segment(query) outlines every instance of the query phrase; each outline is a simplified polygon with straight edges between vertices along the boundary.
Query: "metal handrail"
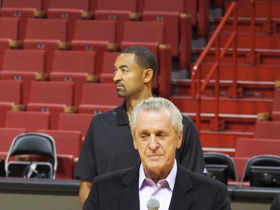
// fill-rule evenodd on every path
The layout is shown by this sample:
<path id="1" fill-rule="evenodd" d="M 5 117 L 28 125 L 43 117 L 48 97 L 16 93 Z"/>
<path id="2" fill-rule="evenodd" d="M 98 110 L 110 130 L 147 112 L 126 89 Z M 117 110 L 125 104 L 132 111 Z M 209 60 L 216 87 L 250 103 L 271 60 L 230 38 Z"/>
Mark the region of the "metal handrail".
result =
<path id="1" fill-rule="evenodd" d="M 217 28 L 200 56 L 192 69 L 191 76 L 192 81 L 191 86 L 191 93 L 194 103 L 196 103 L 196 126 L 199 133 L 200 131 L 200 124 L 201 102 L 201 94 L 205 89 L 210 79 L 215 72 L 215 102 L 214 123 L 213 130 L 219 130 L 219 70 L 220 62 L 226 53 L 228 49 L 231 44 L 233 45 L 233 65 L 234 73 L 232 89 L 232 97 L 237 98 L 237 2 L 232 2 Z M 210 49 L 215 43 L 216 52 L 216 60 L 210 71 L 204 80 L 203 84 L 201 84 L 201 66 L 202 62 L 206 56 Z M 255 65 L 255 4 L 255 0 L 248 0 L 251 6 L 251 54 L 250 63 Z M 224 47 L 220 49 L 220 42 L 219 35 L 221 31 L 227 20 L 232 13 L 234 17 L 233 21 L 233 30 L 231 34 Z M 272 33 L 271 20 L 271 8 L 272 4 L 271 0 L 267 0 L 267 33 Z"/>

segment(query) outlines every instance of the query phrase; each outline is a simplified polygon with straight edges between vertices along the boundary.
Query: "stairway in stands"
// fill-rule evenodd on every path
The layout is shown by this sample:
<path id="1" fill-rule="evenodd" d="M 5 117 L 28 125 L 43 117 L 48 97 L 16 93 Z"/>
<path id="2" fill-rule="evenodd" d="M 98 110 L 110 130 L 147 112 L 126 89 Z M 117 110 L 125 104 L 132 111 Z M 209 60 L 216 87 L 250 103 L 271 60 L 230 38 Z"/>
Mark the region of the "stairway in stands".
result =
<path id="1" fill-rule="evenodd" d="M 280 13 L 274 11 L 280 11 L 280 2 L 272 0 L 271 15 L 271 25 L 268 25 L 267 18 L 267 0 L 255 0 L 255 46 L 254 57 L 252 57 L 251 51 L 251 20 L 250 16 L 251 12 L 251 5 L 247 1 L 241 0 L 237 0 L 236 3 L 238 9 L 237 40 L 237 98 L 232 97 L 233 68 L 232 59 L 232 46 L 230 46 L 228 51 L 220 64 L 220 82 L 219 97 L 220 101 L 219 122 L 219 129 L 214 130 L 214 114 L 215 110 L 214 101 L 215 96 L 214 77 L 211 78 L 205 90 L 201 96 L 200 135 L 204 152 L 213 151 L 222 152 L 234 156 L 236 141 L 239 138 L 252 138 L 255 134 L 255 124 L 260 113 L 271 113 L 273 108 L 273 101 L 275 85 L 275 81 L 280 79 Z M 196 117 L 196 104 L 191 95 L 191 79 L 180 79 L 172 82 L 177 85 L 177 93 L 170 98 L 179 108 L 183 113 L 189 116 L 195 121 Z M 215 46 L 212 46 L 201 66 L 201 79 L 203 81 L 213 65 L 215 61 Z M 230 17 L 223 28 L 220 37 L 220 46 L 223 47 L 233 27 L 233 17 Z M 233 1 L 219 1 L 225 14 Z M 216 28 L 223 18 L 215 18 L 213 22 Z M 203 52 L 203 48 L 194 50 L 198 56 Z M 210 33 L 208 41 L 214 33 Z"/>

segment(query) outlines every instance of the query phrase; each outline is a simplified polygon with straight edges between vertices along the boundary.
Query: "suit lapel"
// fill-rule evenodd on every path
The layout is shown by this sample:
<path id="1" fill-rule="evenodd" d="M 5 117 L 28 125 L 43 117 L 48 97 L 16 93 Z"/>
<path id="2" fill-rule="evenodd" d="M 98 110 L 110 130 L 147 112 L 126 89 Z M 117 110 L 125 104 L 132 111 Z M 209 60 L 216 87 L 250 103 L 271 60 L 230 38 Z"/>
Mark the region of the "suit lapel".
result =
<path id="1" fill-rule="evenodd" d="M 119 192 L 118 196 L 121 209 L 122 210 L 131 210 L 131 209 L 135 210 L 139 210 L 139 194 L 138 185 L 139 169 L 139 165 L 136 165 L 138 166 L 132 168 L 124 178 L 122 182 L 123 187 L 122 188 Z"/>
<path id="2" fill-rule="evenodd" d="M 191 207 L 194 201 L 194 197 L 191 192 L 192 190 L 192 185 L 188 175 L 187 171 L 184 170 L 180 164 L 178 164 L 178 168 L 177 173 L 176 180 L 172 196 L 170 205 L 169 210 L 189 210 Z"/>

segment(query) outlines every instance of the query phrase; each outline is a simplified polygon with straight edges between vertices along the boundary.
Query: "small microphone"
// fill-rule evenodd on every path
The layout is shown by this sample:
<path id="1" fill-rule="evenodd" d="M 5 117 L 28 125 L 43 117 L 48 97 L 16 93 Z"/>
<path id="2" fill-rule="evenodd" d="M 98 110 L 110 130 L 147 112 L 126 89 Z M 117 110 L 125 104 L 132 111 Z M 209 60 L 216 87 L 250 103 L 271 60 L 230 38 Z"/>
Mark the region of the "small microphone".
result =
<path id="1" fill-rule="evenodd" d="M 160 206 L 160 204 L 158 200 L 154 198 L 150 198 L 147 203 L 146 205 L 148 209 L 149 210 L 158 210 Z"/>

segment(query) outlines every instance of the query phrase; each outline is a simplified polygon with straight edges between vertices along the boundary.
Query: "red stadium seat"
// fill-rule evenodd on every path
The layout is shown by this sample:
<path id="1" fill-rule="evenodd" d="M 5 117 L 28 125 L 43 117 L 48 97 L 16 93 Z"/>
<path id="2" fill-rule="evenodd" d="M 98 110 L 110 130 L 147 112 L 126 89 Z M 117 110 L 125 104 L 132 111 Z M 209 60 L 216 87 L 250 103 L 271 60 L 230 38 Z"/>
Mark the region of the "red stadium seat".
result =
<path id="1" fill-rule="evenodd" d="M 274 101 L 272 115 L 272 120 L 275 121 L 280 121 L 280 89 L 278 88 L 279 89 L 275 89 L 274 94 Z"/>
<path id="2" fill-rule="evenodd" d="M 72 113 L 61 113 L 59 116 L 58 129 L 61 130 L 77 131 L 81 132 L 83 138 L 86 134 L 91 121 L 94 114 L 90 114 Z"/>
<path id="3" fill-rule="evenodd" d="M 14 18 L 7 18 L 1 17 L 0 20 L 0 67 L 2 67 L 2 62 L 5 50 L 10 48 L 13 47 L 17 47 L 19 46 L 14 46 L 20 43 L 18 42 L 19 26 L 18 19 Z"/>
<path id="4" fill-rule="evenodd" d="M 45 113 L 28 111 L 16 112 L 12 111 L 8 111 L 6 115 L 6 117 L 4 127 L 9 128 L 21 128 L 26 129 L 27 132 L 35 132 L 39 129 L 49 129 L 50 127 L 50 115 L 49 113 Z"/>
<path id="5" fill-rule="evenodd" d="M 276 139 L 280 141 L 280 122 L 276 121 L 257 121 L 255 126 L 255 138 L 266 139 Z"/>
<path id="6" fill-rule="evenodd" d="M 50 73 L 52 64 L 52 59 L 54 50 L 67 48 L 67 45 L 65 45 L 67 38 L 67 20 L 47 19 L 28 19 L 27 24 L 25 39 L 23 41 L 23 49 L 31 49 L 46 50 L 46 69 L 47 73 Z"/>
<path id="7" fill-rule="evenodd" d="M 116 43 L 116 24 L 114 21 L 92 20 L 84 21 L 86 20 L 77 20 L 76 23 L 74 37 L 71 43 L 71 49 L 75 50 L 79 50 L 94 51 L 96 54 L 95 65 L 96 73 L 99 75 L 102 67 L 103 55 L 106 51 L 114 51 L 118 49 L 118 45 Z"/>
<path id="8" fill-rule="evenodd" d="M 97 80 L 97 76 L 95 73 L 94 65 L 95 61 L 95 52 L 71 51 L 58 51 L 58 50 L 54 52 L 52 70 L 50 74 L 50 80 L 55 81 L 64 81 L 69 82 L 69 81 L 74 83 L 74 104 L 77 106 L 81 101 L 81 95 L 83 83 L 88 82 L 94 82 Z"/>
<path id="9" fill-rule="evenodd" d="M 58 124 L 58 120 L 59 114 L 64 112 L 73 111 L 74 107 L 73 106 L 73 82 L 57 82 L 49 81 L 47 82 L 32 82 L 31 86 L 30 99 L 27 105 L 27 110 L 32 111 L 49 112 L 51 115 L 51 129 L 56 129 Z"/>
<path id="10" fill-rule="evenodd" d="M 123 28 L 124 22 L 130 20 L 139 20 L 141 16 L 137 13 L 137 0 L 98 0 L 97 2 L 97 6 L 95 12 L 95 19 L 98 20 L 107 20 L 116 21 L 117 25 L 117 38 L 116 36 L 117 43 L 121 42 L 122 38 Z"/>
<path id="11" fill-rule="evenodd" d="M 43 10 L 43 0 L 2 0 L 2 6 L 0 10 L 2 18 L 3 17 L 11 17 L 18 18 L 19 20 L 19 39 L 22 40 L 24 39 L 26 27 L 27 19 L 32 18 L 40 18 L 45 16 L 45 12 Z"/>
<path id="12" fill-rule="evenodd" d="M 158 90 L 160 96 L 166 98 L 170 97 L 171 91 L 170 86 L 171 88 L 171 74 L 172 62 L 171 57 L 170 46 L 164 44 L 165 37 L 164 32 L 165 28 L 165 24 L 162 22 L 156 22 L 142 21 L 144 22 L 137 21 L 139 22 L 126 21 L 124 27 L 123 40 L 121 43 L 121 50 L 131 46 L 140 45 L 148 48 L 154 53 L 158 60 L 158 70 L 155 76 L 153 83 L 153 88 Z M 158 76 L 159 74 L 160 81 L 158 81 Z"/>
<path id="13" fill-rule="evenodd" d="M 1 79 L 16 80 L 21 80 L 23 83 L 23 103 L 26 104 L 29 99 L 29 94 L 31 81 L 40 80 L 44 80 L 48 77 L 45 73 L 45 51 L 29 50 L 6 50 L 4 55 L 3 66 L 2 70 L 0 73 Z"/>
<path id="14" fill-rule="evenodd" d="M 75 157 L 79 157 L 80 152 L 82 144 L 81 136 L 81 132 L 77 131 L 54 130 L 47 130 L 39 129 L 38 132 L 47 134 L 51 136 L 52 136 L 55 141 L 56 147 L 56 152 L 57 154 L 68 155 L 72 155 Z"/>
<path id="15" fill-rule="evenodd" d="M 16 81 L 0 80 L 0 117 L 0 127 L 4 126 L 4 124 L 7 110 L 8 111 L 13 110 L 17 111 L 22 110 L 25 108 L 22 104 L 22 99 L 21 95 L 22 89 L 22 84 L 20 81 Z"/>
<path id="16" fill-rule="evenodd" d="M 0 127 L 0 151 L 3 152 L 8 152 L 10 148 L 12 142 L 15 137 L 20 134 L 26 132 L 26 129 L 18 128 L 4 128 Z"/>
<path id="17" fill-rule="evenodd" d="M 93 113 L 97 114 L 101 112 L 107 111 L 118 106 L 123 102 L 123 98 L 118 97 L 116 92 L 115 85 L 113 84 L 98 83 L 96 84 L 85 83 L 83 87 L 82 98 L 82 99 L 81 103 L 79 107 L 79 112 L 82 113 Z"/>
<path id="18" fill-rule="evenodd" d="M 102 70 L 100 74 L 99 79 L 100 83 L 113 83 L 114 72 L 113 69 L 116 58 L 118 57 L 120 53 L 118 52 L 105 52 L 104 55 L 103 59 Z"/>
<path id="19" fill-rule="evenodd" d="M 57 157 L 58 164 L 56 176 L 56 179 L 73 179 L 74 163 L 74 157 L 71 155 L 64 155 L 58 154 Z"/>
<path id="20" fill-rule="evenodd" d="M 74 29 L 76 20 L 83 19 L 90 19 L 94 16 L 92 12 L 90 12 L 90 0 L 48 0 L 49 2 L 47 12 L 47 16 L 48 18 L 57 19 L 67 19 L 68 21 L 68 41 L 72 40 L 74 33 Z"/>

